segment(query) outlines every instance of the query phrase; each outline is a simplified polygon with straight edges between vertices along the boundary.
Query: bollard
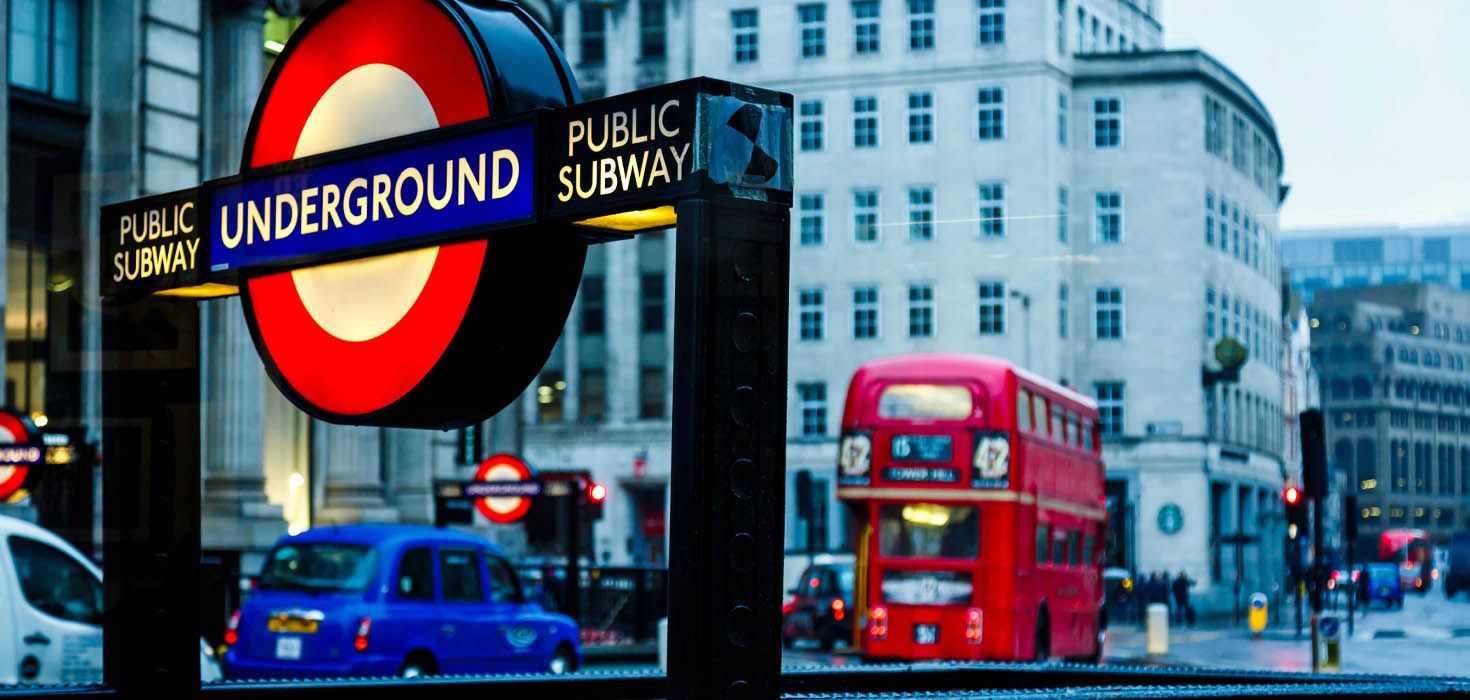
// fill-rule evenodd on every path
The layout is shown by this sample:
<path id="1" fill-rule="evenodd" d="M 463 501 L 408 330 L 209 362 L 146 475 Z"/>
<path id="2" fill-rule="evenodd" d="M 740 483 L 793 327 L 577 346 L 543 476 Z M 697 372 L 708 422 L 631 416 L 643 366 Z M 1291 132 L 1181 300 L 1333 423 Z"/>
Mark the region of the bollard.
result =
<path id="1" fill-rule="evenodd" d="M 1248 623 L 1253 638 L 1259 638 L 1268 623 L 1268 601 L 1265 593 L 1257 592 L 1251 595 L 1249 604 Z"/>
<path id="2" fill-rule="evenodd" d="M 1335 616 L 1318 616 L 1313 621 L 1313 641 L 1317 652 L 1314 656 L 1314 671 L 1321 673 L 1337 673 L 1341 671 L 1341 655 L 1342 627 L 1340 619 Z"/>
<path id="3" fill-rule="evenodd" d="M 1168 650 L 1169 622 L 1168 607 L 1160 603 L 1152 603 L 1146 607 L 1146 651 L 1148 655 L 1157 656 L 1166 654 Z"/>
<path id="4" fill-rule="evenodd" d="M 667 673 L 668 645 L 667 641 L 668 625 L 668 618 L 659 618 L 657 625 L 657 643 L 658 665 L 661 671 Z"/>

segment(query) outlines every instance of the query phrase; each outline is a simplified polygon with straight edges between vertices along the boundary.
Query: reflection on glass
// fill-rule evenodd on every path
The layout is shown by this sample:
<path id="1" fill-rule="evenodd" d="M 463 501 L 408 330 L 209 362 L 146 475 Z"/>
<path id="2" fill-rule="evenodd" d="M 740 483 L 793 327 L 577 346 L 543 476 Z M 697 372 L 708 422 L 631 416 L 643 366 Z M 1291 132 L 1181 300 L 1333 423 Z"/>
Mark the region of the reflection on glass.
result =
<path id="1" fill-rule="evenodd" d="M 968 387 L 925 384 L 900 384 L 886 387 L 880 396 L 878 412 L 881 418 L 962 420 L 970 416 L 972 408 L 972 396 Z"/>
<path id="2" fill-rule="evenodd" d="M 879 508 L 879 549 L 881 556 L 899 558 L 974 559 L 979 553 L 979 516 L 977 508 L 970 506 L 954 506 L 929 503 L 911 503 L 907 504 L 885 504 Z"/>

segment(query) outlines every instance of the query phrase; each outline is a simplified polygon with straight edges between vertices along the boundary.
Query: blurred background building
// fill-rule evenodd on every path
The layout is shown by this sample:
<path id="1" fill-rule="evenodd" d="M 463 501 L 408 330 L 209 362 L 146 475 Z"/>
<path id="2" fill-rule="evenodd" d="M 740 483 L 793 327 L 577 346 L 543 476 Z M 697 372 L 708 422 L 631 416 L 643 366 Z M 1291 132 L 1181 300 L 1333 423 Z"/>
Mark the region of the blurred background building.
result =
<path id="1" fill-rule="evenodd" d="M 1470 289 L 1470 226 L 1462 225 L 1407 227 L 1390 226 L 1304 229 L 1283 232 L 1282 262 L 1290 270 L 1292 287 L 1310 304 L 1317 289 L 1425 282 Z"/>

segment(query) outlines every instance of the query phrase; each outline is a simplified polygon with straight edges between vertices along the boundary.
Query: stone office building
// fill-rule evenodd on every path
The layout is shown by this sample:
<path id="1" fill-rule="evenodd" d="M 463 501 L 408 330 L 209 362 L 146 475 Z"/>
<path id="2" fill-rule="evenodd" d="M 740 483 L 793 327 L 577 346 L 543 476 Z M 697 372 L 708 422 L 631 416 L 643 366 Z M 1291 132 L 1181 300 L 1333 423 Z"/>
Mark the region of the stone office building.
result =
<path id="1" fill-rule="evenodd" d="M 556 30 L 587 96 L 618 93 L 658 80 L 707 75 L 789 91 L 796 95 L 796 205 L 793 210 L 788 473 L 809 469 L 826 501 L 815 547 L 846 548 L 848 533 L 832 482 L 842 398 L 855 367 L 876 356 L 926 350 L 977 352 L 1008 358 L 1097 397 L 1103 411 L 1114 539 L 1109 563 L 1142 570 L 1187 568 L 1207 609 L 1227 608 L 1237 565 L 1223 537 L 1239 531 L 1262 538 L 1244 551 L 1245 590 L 1270 590 L 1281 568 L 1284 334 L 1276 225 L 1282 158 L 1269 112 L 1244 82 L 1203 51 L 1163 51 L 1163 28 L 1151 2 L 954 2 L 912 1 L 644 0 L 566 5 Z M 647 560 L 661 543 L 668 465 L 672 245 L 662 236 L 594 248 L 578 305 L 526 409 L 526 452 L 537 465 L 590 468 L 614 488 L 596 538 L 599 554 L 616 561 Z M 1251 351 L 1239 382 L 1206 387 L 1200 380 L 1216 341 L 1235 336 Z M 786 526 L 788 548 L 803 552 L 807 536 L 791 509 Z M 1162 510 L 1184 515 L 1160 525 Z"/>
<path id="2" fill-rule="evenodd" d="M 1378 535 L 1385 529 L 1408 527 L 1424 529 L 1439 543 L 1449 534 L 1470 528 L 1470 381 L 1465 362 L 1470 358 L 1470 293 L 1437 284 L 1409 283 L 1392 285 L 1316 290 L 1311 310 L 1313 359 L 1321 374 L 1321 397 L 1326 427 L 1329 464 L 1340 488 L 1334 495 L 1335 507 L 1340 508 L 1342 494 L 1357 495 L 1357 512 L 1341 515 L 1358 519 L 1357 557 L 1362 561 L 1376 555 Z"/>

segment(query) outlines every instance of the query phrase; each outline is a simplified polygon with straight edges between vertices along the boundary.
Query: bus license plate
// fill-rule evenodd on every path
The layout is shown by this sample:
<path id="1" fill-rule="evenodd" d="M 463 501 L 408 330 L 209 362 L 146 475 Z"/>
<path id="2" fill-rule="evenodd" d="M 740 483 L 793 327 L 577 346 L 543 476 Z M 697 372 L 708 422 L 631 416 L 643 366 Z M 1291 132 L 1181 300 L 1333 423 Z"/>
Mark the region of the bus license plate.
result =
<path id="1" fill-rule="evenodd" d="M 302 655 L 302 638 L 298 637 L 291 637 L 283 636 L 276 639 L 276 658 L 280 660 L 299 660 Z"/>
<path id="2" fill-rule="evenodd" d="M 914 631 L 914 643 L 922 645 L 930 645 L 938 643 L 938 625 L 934 624 L 916 624 L 913 629 Z"/>

